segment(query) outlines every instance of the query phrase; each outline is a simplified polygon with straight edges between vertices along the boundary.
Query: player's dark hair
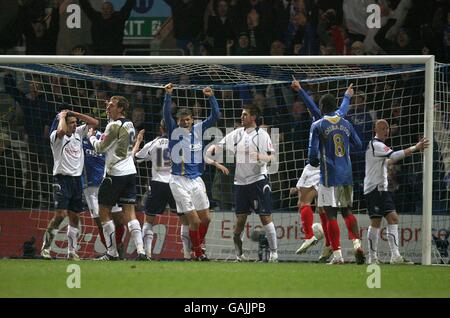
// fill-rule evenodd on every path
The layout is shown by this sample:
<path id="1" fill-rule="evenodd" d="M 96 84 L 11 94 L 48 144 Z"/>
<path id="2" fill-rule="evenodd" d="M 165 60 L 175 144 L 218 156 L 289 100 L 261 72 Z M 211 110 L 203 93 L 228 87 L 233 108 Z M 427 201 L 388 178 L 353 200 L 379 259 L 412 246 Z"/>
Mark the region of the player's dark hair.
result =
<path id="1" fill-rule="evenodd" d="M 327 114 L 333 112 L 336 108 L 336 99 L 333 95 L 329 94 L 324 94 L 320 99 L 319 104 L 322 114 Z"/>
<path id="2" fill-rule="evenodd" d="M 192 118 L 192 111 L 190 109 L 186 108 L 182 108 L 178 110 L 176 114 L 176 118 L 178 119 L 182 117 L 184 117 L 191 116 Z"/>
<path id="3" fill-rule="evenodd" d="M 75 114 L 74 113 L 69 111 L 69 113 L 68 111 L 65 117 L 66 125 L 69 121 L 70 116 L 71 117 L 75 117 L 76 118 Z"/>
<path id="4" fill-rule="evenodd" d="M 256 116 L 256 118 L 257 120 L 260 116 L 262 112 L 259 106 L 258 106 L 254 104 L 248 104 L 243 106 L 243 109 L 247 110 L 251 116 Z"/>

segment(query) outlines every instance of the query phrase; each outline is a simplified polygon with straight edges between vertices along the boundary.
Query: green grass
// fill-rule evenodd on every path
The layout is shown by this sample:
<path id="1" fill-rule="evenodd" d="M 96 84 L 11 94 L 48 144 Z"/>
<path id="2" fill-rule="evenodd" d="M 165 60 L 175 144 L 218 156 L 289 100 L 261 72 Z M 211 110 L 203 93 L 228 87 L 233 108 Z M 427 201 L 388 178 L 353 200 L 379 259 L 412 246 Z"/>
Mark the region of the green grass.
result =
<path id="1" fill-rule="evenodd" d="M 281 263 L 275 264 L 259 263 L 195 262 L 137 262 L 131 261 L 107 262 L 82 261 L 77 263 L 81 269 L 81 289 L 69 289 L 66 285 L 66 281 L 70 274 L 66 272 L 68 264 L 75 264 L 67 261 L 21 260 L 0 260 L 0 297 L 177 297 L 274 297 L 450 297 L 450 268 L 433 266 L 403 266 L 381 265 L 381 289 L 368 289 L 366 281 L 370 274 L 366 272 L 367 267 L 350 264 L 339 266 L 328 266 L 323 264 L 301 263 Z"/>

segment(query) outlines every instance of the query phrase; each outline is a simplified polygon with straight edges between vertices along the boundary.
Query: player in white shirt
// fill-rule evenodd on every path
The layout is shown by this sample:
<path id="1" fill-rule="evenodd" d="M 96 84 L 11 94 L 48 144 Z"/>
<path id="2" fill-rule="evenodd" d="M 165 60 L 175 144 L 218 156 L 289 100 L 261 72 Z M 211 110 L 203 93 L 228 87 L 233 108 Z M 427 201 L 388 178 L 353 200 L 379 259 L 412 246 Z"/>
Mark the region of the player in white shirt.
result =
<path id="1" fill-rule="evenodd" d="M 385 119 L 379 119 L 375 125 L 375 137 L 370 141 L 367 149 L 365 158 L 366 162 L 364 184 L 364 192 L 367 202 L 369 215 L 371 222 L 367 232 L 369 256 L 368 264 L 379 264 L 377 253 L 377 249 L 381 223 L 383 216 L 387 221 L 387 236 L 391 254 L 390 264 L 413 264 L 408 261 L 399 253 L 398 242 L 398 223 L 399 219 L 395 206 L 392 192 L 388 192 L 388 165 L 392 165 L 417 151 L 421 151 L 427 148 L 429 143 L 427 139 L 423 138 L 414 146 L 397 151 L 393 151 L 384 143 L 389 136 L 389 124 Z"/>
<path id="2" fill-rule="evenodd" d="M 89 140 L 97 153 L 106 153 L 106 174 L 100 186 L 98 196 L 98 201 L 105 240 L 107 244 L 107 252 L 97 260 L 118 260 L 118 254 L 116 240 L 114 239 L 115 227 L 114 223 L 112 219 L 111 210 L 114 205 L 118 203 L 123 207 L 125 222 L 127 222 L 129 231 L 137 250 L 138 256 L 137 260 L 147 260 L 143 246 L 141 226 L 135 215 L 136 191 L 136 169 L 132 155 L 132 151 L 135 135 L 135 130 L 132 122 L 125 118 L 125 114 L 129 107 L 128 100 L 122 96 L 112 96 L 107 104 L 106 110 L 110 120 L 100 141 L 94 134 L 93 129 L 90 129 L 88 134 Z"/>
<path id="3" fill-rule="evenodd" d="M 71 112 L 67 110 L 63 110 L 59 115 L 59 122 L 56 130 L 53 131 L 50 136 L 50 143 L 54 160 L 53 174 L 54 178 L 53 189 L 54 187 L 55 215 L 49 223 L 46 231 L 44 235 L 43 244 L 41 251 L 41 256 L 47 259 L 51 259 L 50 249 L 54 236 L 58 232 L 58 228 L 67 214 L 69 217 L 69 224 L 67 228 L 68 244 L 67 259 L 79 260 L 79 256 L 76 253 L 79 218 L 79 213 L 83 211 L 81 175 L 83 170 L 84 162 L 84 155 L 82 147 L 82 137 L 87 134 L 88 126 L 85 124 L 77 127 L 77 118 L 92 126 L 96 126 L 99 121 L 91 117 L 75 112 Z"/>
<path id="4" fill-rule="evenodd" d="M 82 181 L 83 187 L 83 193 L 91 216 L 98 228 L 101 241 L 106 249 L 106 242 L 103 234 L 103 230 L 99 214 L 98 195 L 99 187 L 103 179 L 105 168 L 105 154 L 97 154 L 86 135 L 83 139 L 84 163 L 84 168 Z M 113 217 L 116 228 L 115 236 L 120 258 L 122 258 L 124 253 L 124 246 L 123 242 L 126 236 L 126 227 L 123 223 L 123 217 L 122 208 L 116 205 L 112 209 Z M 96 130 L 95 135 L 97 139 L 101 139 L 102 133 Z"/>
<path id="5" fill-rule="evenodd" d="M 152 254 L 153 228 L 156 216 L 162 214 L 166 209 L 168 203 L 172 212 L 176 212 L 176 205 L 169 184 L 171 173 L 171 168 L 170 153 L 168 145 L 169 140 L 166 135 L 164 119 L 160 121 L 160 136 L 145 144 L 143 148 L 139 151 L 139 147 L 143 140 L 145 130 L 141 130 L 138 134 L 132 152 L 138 163 L 145 161 L 152 161 L 152 178 L 150 183 L 150 187 L 144 207 L 145 217 L 142 231 L 145 253 L 150 260 Z M 183 246 L 185 245 L 183 239 Z M 189 246 L 188 253 L 190 248 Z"/>
<path id="6" fill-rule="evenodd" d="M 235 205 L 236 221 L 233 240 L 235 245 L 237 261 L 242 261 L 246 259 L 242 246 L 242 239 L 244 227 L 249 214 L 253 211 L 259 215 L 265 230 L 269 244 L 270 250 L 269 262 L 278 262 L 276 230 L 272 220 L 272 195 L 268 177 L 267 164 L 275 159 L 274 153 L 275 153 L 270 136 L 264 129 L 260 129 L 256 123 L 260 111 L 255 105 L 250 105 L 243 108 L 241 116 L 242 127 L 235 130 L 227 135 L 216 145 L 210 146 L 207 152 L 207 162 L 214 165 L 223 172 L 227 172 L 218 163 L 210 158 L 214 152 L 216 157 L 223 149 L 235 155 L 236 160 L 235 177 L 234 183 L 235 187 Z"/>

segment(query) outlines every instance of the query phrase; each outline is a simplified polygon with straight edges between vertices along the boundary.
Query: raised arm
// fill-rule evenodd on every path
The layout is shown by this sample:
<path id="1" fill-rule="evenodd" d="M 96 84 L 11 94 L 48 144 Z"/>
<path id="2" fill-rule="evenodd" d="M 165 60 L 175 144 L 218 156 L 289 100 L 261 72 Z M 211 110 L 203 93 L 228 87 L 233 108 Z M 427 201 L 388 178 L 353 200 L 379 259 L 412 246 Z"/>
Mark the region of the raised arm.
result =
<path id="1" fill-rule="evenodd" d="M 123 20 L 127 20 L 128 19 L 130 15 L 132 10 L 136 3 L 136 0 L 126 0 L 128 1 L 124 4 L 119 13 Z"/>
<path id="2" fill-rule="evenodd" d="M 164 88 L 166 93 L 163 106 L 163 115 L 165 122 L 167 126 L 167 131 L 169 138 L 169 140 L 172 133 L 176 126 L 176 123 L 172 116 L 171 109 L 171 97 L 173 90 L 173 85 L 170 83 L 164 86 Z"/>
<path id="3" fill-rule="evenodd" d="M 352 97 L 354 93 L 353 87 L 353 83 L 351 83 L 345 93 L 341 104 L 339 108 L 336 112 L 340 117 L 345 117 L 348 111 L 350 106 L 350 102 Z"/>
<path id="4" fill-rule="evenodd" d="M 212 90 L 210 87 L 207 87 L 203 89 L 203 93 L 209 98 L 209 102 L 211 106 L 212 110 L 211 114 L 210 115 L 207 119 L 202 122 L 202 129 L 205 130 L 213 125 L 220 117 L 220 113 L 219 106 Z"/>
<path id="5" fill-rule="evenodd" d="M 311 113 L 315 121 L 321 118 L 321 114 L 319 109 L 313 100 L 302 88 L 300 84 L 300 82 L 295 79 L 293 79 L 291 86 L 292 89 L 298 93 L 298 95 L 303 101 Z"/>
<path id="6" fill-rule="evenodd" d="M 67 110 L 63 110 L 59 115 L 59 122 L 57 128 L 56 134 L 58 138 L 61 138 L 67 133 L 68 129 L 66 121 L 66 117 L 68 112 Z"/>
<path id="7" fill-rule="evenodd" d="M 315 167 L 319 166 L 320 163 L 319 158 L 319 132 L 317 122 L 311 126 L 310 133 L 310 135 L 308 151 L 308 159 L 310 164 Z"/>
<path id="8" fill-rule="evenodd" d="M 359 150 L 361 149 L 363 145 L 361 140 L 355 130 L 352 124 L 350 123 L 349 122 L 350 134 L 350 141 L 354 148 L 354 150 Z"/>
<path id="9" fill-rule="evenodd" d="M 145 131 L 143 128 L 142 130 L 140 130 L 136 138 L 136 140 L 132 150 L 132 156 L 135 157 L 137 152 L 139 151 L 140 145 L 142 142 L 144 137 Z"/>
<path id="10" fill-rule="evenodd" d="M 91 21 L 93 22 L 97 20 L 101 20 L 102 18 L 101 13 L 93 9 L 93 8 L 89 0 L 80 0 L 79 2 L 82 9 L 86 14 Z"/>
<path id="11" fill-rule="evenodd" d="M 76 118 L 84 122 L 91 127 L 96 127 L 99 125 L 99 121 L 96 119 L 88 115 L 82 114 L 77 112 L 71 111 L 71 113 L 75 115 Z"/>

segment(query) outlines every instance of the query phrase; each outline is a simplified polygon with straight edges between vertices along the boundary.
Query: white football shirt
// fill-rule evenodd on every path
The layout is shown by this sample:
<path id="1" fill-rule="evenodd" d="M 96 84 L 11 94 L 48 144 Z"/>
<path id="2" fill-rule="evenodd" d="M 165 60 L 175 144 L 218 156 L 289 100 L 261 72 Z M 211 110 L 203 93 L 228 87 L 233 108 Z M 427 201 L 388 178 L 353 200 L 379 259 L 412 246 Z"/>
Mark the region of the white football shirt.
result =
<path id="1" fill-rule="evenodd" d="M 256 161 L 256 159 L 250 157 L 250 154 L 259 152 L 266 155 L 270 152 L 273 156 L 275 152 L 269 135 L 264 129 L 258 128 L 252 128 L 246 129 L 241 127 L 226 135 L 219 143 L 220 146 L 235 155 L 235 160 L 236 166 L 234 184 L 239 185 L 247 185 L 258 181 L 264 179 L 267 174 L 267 163 L 262 161 Z"/>
<path id="2" fill-rule="evenodd" d="M 106 128 L 99 141 L 94 135 L 89 138 L 92 145 L 97 153 L 106 153 L 106 158 L 105 168 L 107 174 L 113 176 L 122 176 L 136 173 L 136 169 L 131 152 L 135 136 L 135 129 L 132 122 L 126 119 L 123 118 L 109 122 Z"/>
<path id="3" fill-rule="evenodd" d="M 387 161 L 391 155 L 394 151 L 383 143 L 380 139 L 374 138 L 369 143 L 366 152 L 365 160 L 366 160 L 365 168 L 364 189 L 364 194 L 367 194 L 377 188 L 380 191 L 388 191 L 388 180 L 387 167 L 388 163 Z"/>
<path id="4" fill-rule="evenodd" d="M 150 142 L 146 143 L 142 149 L 135 155 L 137 162 L 148 161 L 152 161 L 152 180 L 167 183 L 169 183 L 171 172 L 171 164 L 169 146 L 168 148 L 169 140 L 165 137 L 158 137 Z"/>
<path id="5" fill-rule="evenodd" d="M 53 175 L 61 174 L 71 176 L 79 176 L 82 174 L 84 163 L 84 154 L 82 146 L 82 140 L 87 132 L 87 125 L 85 124 L 76 128 L 75 132 L 70 137 L 65 135 L 61 138 L 57 138 L 57 130 L 53 131 L 50 136 L 50 143 L 54 160 Z"/>

